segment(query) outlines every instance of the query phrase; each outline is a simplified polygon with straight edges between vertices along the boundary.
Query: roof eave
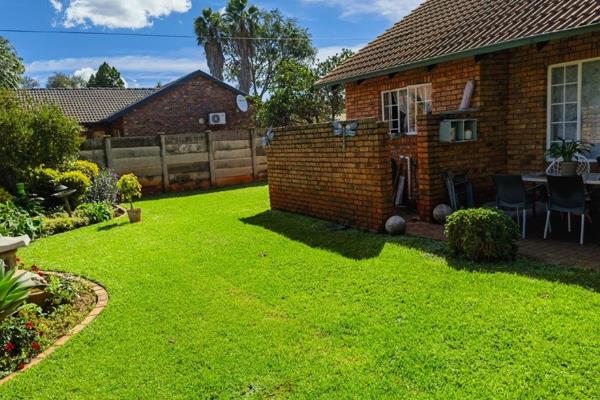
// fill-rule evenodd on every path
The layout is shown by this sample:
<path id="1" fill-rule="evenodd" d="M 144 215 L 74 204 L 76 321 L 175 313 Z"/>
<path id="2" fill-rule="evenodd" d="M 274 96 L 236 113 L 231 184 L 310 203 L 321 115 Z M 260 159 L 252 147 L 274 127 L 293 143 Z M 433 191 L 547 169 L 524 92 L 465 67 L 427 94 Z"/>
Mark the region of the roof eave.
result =
<path id="1" fill-rule="evenodd" d="M 315 85 L 316 88 L 321 88 L 335 86 L 357 81 L 373 78 L 404 71 L 460 59 L 509 49 L 551 40 L 559 39 L 600 30 L 600 22 L 582 27 L 547 33 L 495 44 L 478 48 L 449 54 L 403 65 L 337 80 L 323 82 L 323 80 L 318 81 Z"/>

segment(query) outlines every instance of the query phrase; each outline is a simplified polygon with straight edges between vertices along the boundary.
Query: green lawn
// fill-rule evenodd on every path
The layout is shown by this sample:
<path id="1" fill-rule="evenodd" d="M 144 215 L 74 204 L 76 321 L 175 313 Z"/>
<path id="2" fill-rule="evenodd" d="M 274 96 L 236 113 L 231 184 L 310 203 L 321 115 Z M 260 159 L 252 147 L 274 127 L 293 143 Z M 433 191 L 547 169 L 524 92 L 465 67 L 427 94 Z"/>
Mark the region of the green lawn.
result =
<path id="1" fill-rule="evenodd" d="M 100 282 L 108 289 L 111 301 L 101 317 L 44 362 L 0 388 L 0 399 L 160 399 L 183 398 L 216 399 L 240 398 L 361 399 L 435 398 L 442 399 L 531 398 L 600 399 L 600 275 L 548 267 L 523 260 L 511 265 L 479 265 L 443 258 L 443 245 L 412 238 L 391 239 L 387 236 L 342 230 L 332 224 L 269 210 L 267 188 L 259 185 L 242 189 L 159 198 L 142 202 L 144 223 L 130 226 L 124 219 L 37 241 L 21 255 L 44 268 L 73 272 Z"/>

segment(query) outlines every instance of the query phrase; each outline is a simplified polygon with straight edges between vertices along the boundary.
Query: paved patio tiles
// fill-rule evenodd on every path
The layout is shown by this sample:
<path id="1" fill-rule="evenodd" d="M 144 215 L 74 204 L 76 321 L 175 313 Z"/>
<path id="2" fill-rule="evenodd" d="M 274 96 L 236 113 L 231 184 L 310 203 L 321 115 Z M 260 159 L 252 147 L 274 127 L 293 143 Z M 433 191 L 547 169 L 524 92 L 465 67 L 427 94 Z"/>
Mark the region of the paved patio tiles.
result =
<path id="1" fill-rule="evenodd" d="M 541 235 L 542 229 L 538 224 L 533 224 L 527 239 L 519 241 L 519 254 L 525 256 L 538 260 L 551 265 L 555 265 L 572 266 L 580 268 L 600 271 L 600 247 L 594 237 L 587 240 L 585 246 L 580 246 L 577 240 L 576 234 L 572 234 L 573 237 L 562 237 L 558 239 L 550 239 L 546 240 L 536 236 Z M 443 226 L 415 220 L 412 216 L 407 216 L 407 234 L 413 236 L 422 237 L 435 240 L 446 240 L 443 231 Z M 575 227 L 574 231 L 579 232 Z"/>

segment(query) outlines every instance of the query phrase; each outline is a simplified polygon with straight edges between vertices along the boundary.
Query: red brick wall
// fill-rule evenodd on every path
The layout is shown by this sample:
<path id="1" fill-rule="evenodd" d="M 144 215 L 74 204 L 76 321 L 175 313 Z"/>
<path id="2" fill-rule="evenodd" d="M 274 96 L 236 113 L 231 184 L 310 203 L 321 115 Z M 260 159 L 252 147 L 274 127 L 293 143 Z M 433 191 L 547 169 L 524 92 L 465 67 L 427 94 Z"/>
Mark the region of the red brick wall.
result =
<path id="1" fill-rule="evenodd" d="M 547 144 L 547 72 L 550 65 L 566 62 L 600 57 L 600 33 L 591 33 L 571 38 L 549 42 L 543 49 L 539 50 L 533 45 L 518 48 L 510 51 L 508 68 L 509 80 L 507 111 L 507 146 L 508 150 L 507 163 L 508 172 L 517 173 L 542 170 L 546 165 L 544 155 Z"/>
<path id="2" fill-rule="evenodd" d="M 303 127 L 293 127 L 277 130 L 271 147 L 267 149 L 269 172 L 269 186 L 271 207 L 275 209 L 299 213 L 338 222 L 347 225 L 377 231 L 382 230 L 386 220 L 393 212 L 391 200 L 392 190 L 388 132 L 386 124 L 376 123 L 372 120 L 360 120 L 357 137 L 346 137 L 345 149 L 342 138 L 334 136 L 331 124 L 322 124 Z"/>
<path id="3" fill-rule="evenodd" d="M 238 110 L 236 104 L 236 93 L 206 78 L 200 76 L 182 83 L 178 88 L 157 97 L 151 101 L 128 113 L 123 117 L 122 128 L 124 136 L 138 136 L 162 134 L 195 133 L 211 130 L 225 130 L 238 129 L 250 127 L 252 119 L 251 112 L 243 113 Z M 227 125 L 211 126 L 207 125 L 209 113 L 225 112 L 227 116 Z M 201 118 L 205 119 L 205 124 L 198 123 Z"/>
<path id="4" fill-rule="evenodd" d="M 417 187 L 412 190 L 417 194 L 421 217 L 430 219 L 432 210 L 437 204 L 448 201 L 441 174 L 446 170 L 466 171 L 474 185 L 477 199 L 480 203 L 493 199 L 493 188 L 490 176 L 496 173 L 521 173 L 544 170 L 546 164 L 545 160 L 547 113 L 547 73 L 549 65 L 588 58 L 600 57 L 600 33 L 591 33 L 568 39 L 552 41 L 542 48 L 532 45 L 484 56 L 477 60 L 470 58 L 441 64 L 429 69 L 422 68 L 367 80 L 361 83 L 346 84 L 348 118 L 353 119 L 371 116 L 381 120 L 381 92 L 410 85 L 431 82 L 432 86 L 433 115 L 419 119 L 417 137 L 404 136 L 390 141 L 392 156 L 409 155 L 416 157 Z M 439 123 L 442 118 L 478 118 L 479 137 L 476 142 L 449 144 L 439 142 Z M 442 115 L 438 113 L 456 110 L 459 106 L 465 85 L 468 79 L 474 79 L 477 84 L 471 107 L 478 109 L 470 114 Z"/>

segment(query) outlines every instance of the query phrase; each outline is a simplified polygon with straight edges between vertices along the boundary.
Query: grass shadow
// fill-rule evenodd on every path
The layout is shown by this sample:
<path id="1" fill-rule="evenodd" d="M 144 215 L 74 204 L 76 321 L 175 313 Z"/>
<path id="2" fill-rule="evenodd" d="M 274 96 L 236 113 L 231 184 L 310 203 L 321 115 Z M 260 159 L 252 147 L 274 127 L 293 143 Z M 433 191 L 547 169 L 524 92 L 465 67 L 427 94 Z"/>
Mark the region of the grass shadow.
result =
<path id="1" fill-rule="evenodd" d="M 492 274 L 497 273 L 514 274 L 528 277 L 534 279 L 579 286 L 597 293 L 600 292 L 600 272 L 586 270 L 570 267 L 547 265 L 541 262 L 522 257 L 512 262 L 475 262 L 453 257 L 449 253 L 444 242 L 412 236 L 396 237 L 344 228 L 325 221 L 295 214 L 277 211 L 268 211 L 240 220 L 245 223 L 264 228 L 293 240 L 315 248 L 328 250 L 354 260 L 363 260 L 378 257 L 384 246 L 389 243 L 407 248 L 413 249 L 445 259 L 449 267 L 457 270 Z"/>
<path id="2" fill-rule="evenodd" d="M 123 217 L 118 219 L 115 222 L 105 225 L 97 227 L 97 231 L 109 231 L 116 228 L 120 227 L 129 223 L 128 219 L 125 217 L 124 219 Z"/>

